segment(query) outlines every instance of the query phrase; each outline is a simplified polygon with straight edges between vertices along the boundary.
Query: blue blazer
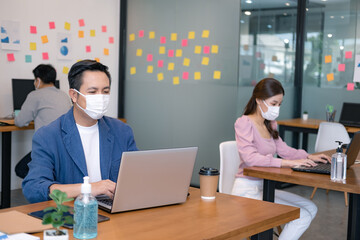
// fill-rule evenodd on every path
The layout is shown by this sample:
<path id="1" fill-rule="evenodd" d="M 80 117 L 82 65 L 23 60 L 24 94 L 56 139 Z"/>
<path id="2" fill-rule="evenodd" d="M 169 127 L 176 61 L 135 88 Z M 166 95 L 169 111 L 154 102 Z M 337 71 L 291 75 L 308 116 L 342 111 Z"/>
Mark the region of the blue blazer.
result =
<path id="1" fill-rule="evenodd" d="M 50 200 L 49 195 L 49 187 L 53 184 L 74 184 L 83 182 L 83 177 L 88 175 L 84 153 L 80 136 L 73 115 L 73 107 L 68 112 L 50 124 L 41 128 L 34 134 L 32 144 L 32 160 L 29 164 L 29 172 L 22 183 L 23 193 L 27 200 L 32 203 Z M 104 117 L 98 120 L 99 131 L 100 159 L 101 176 L 103 180 L 108 179 L 116 182 L 120 165 L 122 153 L 128 151 L 136 151 L 137 149 L 132 130 L 129 126 L 119 120 L 108 117 Z"/>

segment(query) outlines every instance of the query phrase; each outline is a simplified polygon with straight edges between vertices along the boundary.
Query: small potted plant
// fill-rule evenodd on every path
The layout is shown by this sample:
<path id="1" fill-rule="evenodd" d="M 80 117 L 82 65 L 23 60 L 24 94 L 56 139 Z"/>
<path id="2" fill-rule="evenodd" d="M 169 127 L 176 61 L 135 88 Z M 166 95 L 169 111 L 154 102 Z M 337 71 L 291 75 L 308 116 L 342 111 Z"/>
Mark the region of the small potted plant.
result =
<path id="1" fill-rule="evenodd" d="M 302 117 L 303 120 L 308 120 L 308 112 L 306 111 L 304 111 Z"/>
<path id="2" fill-rule="evenodd" d="M 51 199 L 53 199 L 57 206 L 55 207 L 49 207 L 43 210 L 48 213 L 46 213 L 43 218 L 42 224 L 46 225 L 51 223 L 54 229 L 46 230 L 44 231 L 43 240 L 68 240 L 69 238 L 68 231 L 65 229 L 59 229 L 65 224 L 74 224 L 73 218 L 71 214 L 69 214 L 71 208 L 62 204 L 66 202 L 73 201 L 73 198 L 68 198 L 66 193 L 56 189 L 49 195 Z"/>

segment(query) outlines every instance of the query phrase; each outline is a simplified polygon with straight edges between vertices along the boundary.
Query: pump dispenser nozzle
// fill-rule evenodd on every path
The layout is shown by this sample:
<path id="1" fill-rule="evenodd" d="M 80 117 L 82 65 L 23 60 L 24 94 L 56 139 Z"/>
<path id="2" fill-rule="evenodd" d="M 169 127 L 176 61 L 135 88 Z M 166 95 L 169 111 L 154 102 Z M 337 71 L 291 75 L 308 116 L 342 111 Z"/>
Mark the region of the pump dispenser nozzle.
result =
<path id="1" fill-rule="evenodd" d="M 339 144 L 336 150 L 336 152 L 343 152 L 342 147 L 342 142 L 340 141 L 334 141 L 337 142 Z"/>
<path id="2" fill-rule="evenodd" d="M 81 186 L 81 193 L 85 194 L 86 193 L 91 193 L 91 184 L 89 182 L 89 178 L 90 177 L 87 176 L 83 177 L 84 182 Z"/>

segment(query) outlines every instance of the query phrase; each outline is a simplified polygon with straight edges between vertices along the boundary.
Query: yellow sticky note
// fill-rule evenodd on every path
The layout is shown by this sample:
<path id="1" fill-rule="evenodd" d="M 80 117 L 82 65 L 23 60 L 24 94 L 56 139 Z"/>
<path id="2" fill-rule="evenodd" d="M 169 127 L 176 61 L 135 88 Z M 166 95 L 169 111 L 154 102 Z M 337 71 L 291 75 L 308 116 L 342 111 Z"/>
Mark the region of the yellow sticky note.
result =
<path id="1" fill-rule="evenodd" d="M 211 48 L 211 53 L 216 54 L 218 53 L 218 45 L 212 45 Z"/>
<path id="2" fill-rule="evenodd" d="M 200 80 L 201 78 L 201 72 L 195 72 L 194 75 L 194 79 L 196 80 Z"/>
<path id="3" fill-rule="evenodd" d="M 176 76 L 174 77 L 173 78 L 173 84 L 175 85 L 179 85 L 179 78 L 180 77 Z"/>
<path id="4" fill-rule="evenodd" d="M 334 79 L 334 74 L 332 73 L 328 74 L 327 75 L 327 80 L 329 81 L 333 81 Z"/>
<path id="5" fill-rule="evenodd" d="M 45 44 L 43 43 L 48 43 L 48 39 L 47 35 L 43 35 L 45 36 L 41 36 L 42 43 Z"/>
<path id="6" fill-rule="evenodd" d="M 195 32 L 192 31 L 188 33 L 188 39 L 195 39 Z"/>
<path id="7" fill-rule="evenodd" d="M 197 54 L 201 54 L 201 48 L 202 50 L 201 46 L 197 45 L 196 47 L 195 45 L 194 53 Z"/>
<path id="8" fill-rule="evenodd" d="M 158 73 L 157 76 L 158 81 L 160 81 L 164 79 L 163 73 Z"/>
<path id="9" fill-rule="evenodd" d="M 109 55 L 109 49 L 108 48 L 104 48 L 103 53 L 104 51 L 104 55 Z"/>
<path id="10" fill-rule="evenodd" d="M 165 46 L 160 46 L 159 49 L 159 54 L 165 54 L 166 52 L 166 50 Z"/>
<path id="11" fill-rule="evenodd" d="M 325 63 L 331 63 L 332 61 L 332 59 L 331 55 L 326 55 L 325 58 Z"/>
<path id="12" fill-rule="evenodd" d="M 209 63 L 209 58 L 207 57 L 203 57 L 202 59 L 202 63 L 200 64 L 204 65 L 208 65 Z"/>
<path id="13" fill-rule="evenodd" d="M 203 30 L 202 34 L 202 38 L 208 38 L 209 36 L 209 30 Z"/>
<path id="14" fill-rule="evenodd" d="M 183 63 L 184 66 L 189 66 L 190 64 L 190 59 L 188 58 L 184 58 Z"/>
<path id="15" fill-rule="evenodd" d="M 143 53 L 142 49 L 137 49 L 136 54 L 136 56 L 142 56 L 142 52 Z"/>
<path id="16" fill-rule="evenodd" d="M 216 79 L 220 79 L 221 77 L 221 71 L 214 71 L 213 78 Z"/>
<path id="17" fill-rule="evenodd" d="M 130 34 L 129 37 L 129 41 L 134 41 L 135 39 L 135 34 Z"/>
<path id="18" fill-rule="evenodd" d="M 153 73 L 153 67 L 154 66 L 151 65 L 147 66 L 147 73 Z"/>
<path id="19" fill-rule="evenodd" d="M 64 29 L 69 30 L 70 30 L 71 26 L 72 25 L 68 22 L 65 22 L 64 27 Z"/>
<path id="20" fill-rule="evenodd" d="M 182 49 L 177 49 L 175 55 L 177 57 L 182 57 Z"/>
<path id="21" fill-rule="evenodd" d="M 100 62 L 100 58 L 94 58 L 95 61 Z"/>
<path id="22" fill-rule="evenodd" d="M 169 64 L 168 62 L 168 70 L 170 71 L 174 70 L 174 63 L 170 62 Z"/>
<path id="23" fill-rule="evenodd" d="M 154 39 L 155 37 L 155 32 L 151 31 L 150 33 L 149 31 L 149 39 Z"/>
<path id="24" fill-rule="evenodd" d="M 132 75 L 136 74 L 136 67 L 131 67 L 130 70 L 130 74 Z"/>
<path id="25" fill-rule="evenodd" d="M 78 37 L 80 38 L 84 38 L 84 31 L 78 31 Z"/>
<path id="26" fill-rule="evenodd" d="M 68 74 L 69 70 L 69 68 L 65 66 L 64 66 L 62 71 L 64 74 Z"/>
<path id="27" fill-rule="evenodd" d="M 34 42 L 30 42 L 30 50 L 36 50 L 36 43 Z"/>
<path id="28" fill-rule="evenodd" d="M 170 40 L 172 41 L 176 41 L 177 39 L 177 33 L 171 33 L 171 36 Z"/>
<path id="29" fill-rule="evenodd" d="M 90 30 L 90 35 L 91 37 L 95 37 L 95 30 Z"/>

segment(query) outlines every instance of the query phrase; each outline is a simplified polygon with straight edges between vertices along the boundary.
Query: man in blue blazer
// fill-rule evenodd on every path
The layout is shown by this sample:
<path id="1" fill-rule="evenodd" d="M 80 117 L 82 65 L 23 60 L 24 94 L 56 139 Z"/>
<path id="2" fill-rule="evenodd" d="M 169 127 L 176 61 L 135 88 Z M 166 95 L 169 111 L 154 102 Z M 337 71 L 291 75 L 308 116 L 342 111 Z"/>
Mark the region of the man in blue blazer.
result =
<path id="1" fill-rule="evenodd" d="M 122 154 L 126 151 L 133 151 L 137 150 L 132 130 L 129 126 L 119 120 L 104 116 L 108 107 L 110 92 L 110 84 L 111 78 L 106 66 L 91 60 L 86 60 L 75 63 L 71 68 L 68 76 L 69 82 L 69 94 L 74 105 L 68 112 L 50 124 L 41 128 L 33 135 L 32 160 L 29 165 L 29 173 L 23 181 L 23 192 L 28 201 L 32 203 L 49 200 L 49 193 L 56 188 L 67 193 L 69 197 L 75 197 L 79 195 L 84 176 L 89 176 L 92 187 L 92 195 L 105 194 L 113 198 Z"/>

